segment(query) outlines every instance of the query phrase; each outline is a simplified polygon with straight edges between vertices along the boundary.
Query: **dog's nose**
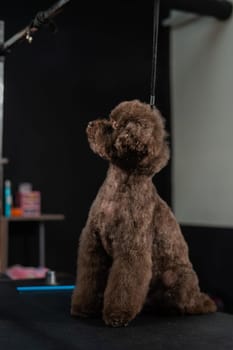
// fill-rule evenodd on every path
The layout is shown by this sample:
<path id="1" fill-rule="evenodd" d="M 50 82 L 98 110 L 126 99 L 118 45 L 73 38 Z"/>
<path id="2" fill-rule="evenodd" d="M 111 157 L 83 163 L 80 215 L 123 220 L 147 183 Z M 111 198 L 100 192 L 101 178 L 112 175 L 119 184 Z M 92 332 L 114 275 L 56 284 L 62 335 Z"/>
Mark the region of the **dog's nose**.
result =
<path id="1" fill-rule="evenodd" d="M 93 127 L 94 123 L 93 121 L 90 121 L 87 126 L 87 128 L 89 128 Z"/>

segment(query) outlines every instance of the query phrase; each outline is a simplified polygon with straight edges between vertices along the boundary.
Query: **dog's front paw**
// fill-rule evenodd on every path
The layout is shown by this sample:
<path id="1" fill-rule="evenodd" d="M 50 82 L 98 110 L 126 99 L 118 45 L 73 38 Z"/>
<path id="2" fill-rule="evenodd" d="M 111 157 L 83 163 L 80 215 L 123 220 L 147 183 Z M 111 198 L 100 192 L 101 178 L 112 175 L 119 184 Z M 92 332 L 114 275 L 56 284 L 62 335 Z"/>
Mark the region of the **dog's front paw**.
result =
<path id="1" fill-rule="evenodd" d="M 109 313 L 104 313 L 104 314 L 103 318 L 106 325 L 114 327 L 126 327 L 128 324 L 133 318 L 129 313 L 125 312 L 111 312 Z"/>

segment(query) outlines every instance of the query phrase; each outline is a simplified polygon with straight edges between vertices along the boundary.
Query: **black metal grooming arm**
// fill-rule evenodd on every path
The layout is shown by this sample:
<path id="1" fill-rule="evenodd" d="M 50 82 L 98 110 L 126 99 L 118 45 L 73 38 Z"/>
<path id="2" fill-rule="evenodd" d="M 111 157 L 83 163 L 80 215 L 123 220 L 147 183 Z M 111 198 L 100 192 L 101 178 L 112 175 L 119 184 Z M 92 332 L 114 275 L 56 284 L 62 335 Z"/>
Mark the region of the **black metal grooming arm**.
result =
<path id="1" fill-rule="evenodd" d="M 164 0 L 164 2 L 170 9 L 174 9 L 186 12 L 190 12 L 198 14 L 202 16 L 209 16 L 214 17 L 220 20 L 225 20 L 229 18 L 231 16 L 232 12 L 233 6 L 231 2 L 226 0 Z"/>
<path id="2" fill-rule="evenodd" d="M 9 39 L 3 43 L 3 44 L 0 48 L 0 56 L 3 56 L 7 54 L 14 45 L 21 41 L 26 40 L 30 43 L 31 43 L 33 36 L 34 33 L 38 31 L 41 27 L 48 25 L 55 16 L 59 13 L 60 13 L 64 6 L 72 0 L 61 0 L 45 11 L 41 11 L 36 14 L 35 18 L 31 21 L 30 25 L 29 25 L 19 32 L 14 35 Z"/>

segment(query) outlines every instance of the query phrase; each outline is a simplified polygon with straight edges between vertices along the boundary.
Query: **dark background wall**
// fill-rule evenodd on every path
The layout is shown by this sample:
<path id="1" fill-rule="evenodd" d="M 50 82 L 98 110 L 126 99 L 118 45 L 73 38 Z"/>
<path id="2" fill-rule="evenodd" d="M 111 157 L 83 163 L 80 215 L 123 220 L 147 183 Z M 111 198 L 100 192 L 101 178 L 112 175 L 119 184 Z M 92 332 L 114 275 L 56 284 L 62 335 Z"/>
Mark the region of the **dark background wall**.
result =
<path id="1" fill-rule="evenodd" d="M 76 251 L 79 235 L 87 217 L 89 208 L 104 178 L 108 164 L 91 152 L 86 139 L 85 130 L 88 121 L 101 117 L 106 117 L 114 106 L 121 101 L 137 98 L 143 101 L 149 101 L 152 47 L 152 29 L 153 1 L 122 0 L 115 2 L 83 2 L 73 1 L 56 20 L 59 30 L 55 35 L 43 31 L 37 34 L 32 45 L 24 43 L 15 48 L 6 60 L 5 77 L 4 155 L 11 160 L 5 171 L 5 177 L 12 180 L 14 192 L 20 182 L 31 181 L 34 187 L 42 192 L 42 207 L 44 213 L 64 213 L 66 217 L 65 223 L 55 223 L 47 225 L 46 237 L 47 251 L 47 266 L 58 271 L 74 272 L 76 263 Z M 26 1 L 7 0 L 0 3 L 0 19 L 5 21 L 6 39 L 29 23 L 36 11 L 45 9 L 55 2 L 48 0 Z M 31 225 L 14 224 L 11 229 L 10 250 L 10 263 L 36 264 L 37 254 L 36 238 L 30 234 L 37 229 Z M 169 32 L 161 26 L 159 40 L 157 104 L 166 118 L 170 130 L 169 85 Z M 170 165 L 154 179 L 163 198 L 170 203 Z M 167 8 L 162 8 L 161 18 L 167 14 Z"/>
<path id="2" fill-rule="evenodd" d="M 14 49 L 6 60 L 5 75 L 4 155 L 11 160 L 5 171 L 5 177 L 12 180 L 14 192 L 20 182 L 31 181 L 34 187 L 42 192 L 42 208 L 44 213 L 64 213 L 66 221 L 47 225 L 46 244 L 47 266 L 57 271 L 75 274 L 76 265 L 76 253 L 79 235 L 86 220 L 89 208 L 105 176 L 108 164 L 91 152 L 86 139 L 85 130 L 88 121 L 101 117 L 106 117 L 114 106 L 121 101 L 137 98 L 143 101 L 149 101 L 152 46 L 152 24 L 153 0 L 145 2 L 137 0 L 120 0 L 116 3 L 103 1 L 95 2 L 79 2 L 74 0 L 56 20 L 59 30 L 55 36 L 45 31 L 38 33 L 32 46 L 24 43 Z M 189 245 L 191 259 L 199 276 L 202 289 L 223 298 L 228 311 L 233 311 L 232 282 L 232 230 L 202 227 L 183 227 L 183 232 Z M 37 237 L 35 224 L 11 224 L 9 264 L 20 263 L 26 265 L 37 265 Z M 4 0 L 0 6 L 0 18 L 6 22 L 6 39 L 29 23 L 37 11 L 48 8 L 54 2 L 50 0 L 30 1 Z M 170 132 L 169 59 L 169 31 L 161 26 L 159 35 L 157 105 L 167 120 L 167 127 Z M 171 168 L 170 163 L 154 180 L 161 196 L 170 204 L 171 200 Z M 168 15 L 168 10 L 162 6 L 161 19 Z"/>

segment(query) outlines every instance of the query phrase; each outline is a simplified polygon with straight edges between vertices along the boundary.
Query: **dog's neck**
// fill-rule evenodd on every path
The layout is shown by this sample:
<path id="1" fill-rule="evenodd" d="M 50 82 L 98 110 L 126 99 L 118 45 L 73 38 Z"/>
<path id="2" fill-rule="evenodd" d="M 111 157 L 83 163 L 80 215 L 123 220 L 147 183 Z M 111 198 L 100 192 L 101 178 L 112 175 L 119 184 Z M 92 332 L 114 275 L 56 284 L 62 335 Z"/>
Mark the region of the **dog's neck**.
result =
<path id="1" fill-rule="evenodd" d="M 125 185 L 134 183 L 136 186 L 136 184 L 140 185 L 141 183 L 148 184 L 152 182 L 152 177 L 151 177 L 144 175 L 140 175 L 136 173 L 132 172 L 129 172 L 125 171 L 117 166 L 112 164 L 110 164 L 107 175 L 107 179 L 110 179 L 110 181 L 119 185 L 120 184 L 125 184 Z"/>

